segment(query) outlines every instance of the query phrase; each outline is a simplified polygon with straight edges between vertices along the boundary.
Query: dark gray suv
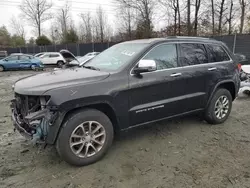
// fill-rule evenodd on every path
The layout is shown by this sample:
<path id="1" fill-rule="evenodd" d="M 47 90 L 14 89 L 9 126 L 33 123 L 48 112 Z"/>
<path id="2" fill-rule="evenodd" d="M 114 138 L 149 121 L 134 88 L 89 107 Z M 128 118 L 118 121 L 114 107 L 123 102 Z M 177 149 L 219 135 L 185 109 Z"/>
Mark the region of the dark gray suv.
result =
<path id="1" fill-rule="evenodd" d="M 97 56 L 80 68 L 60 70 L 33 76 L 17 81 L 14 88 L 15 98 L 12 102 L 12 118 L 16 129 L 35 143 L 55 144 L 58 152 L 63 159 L 71 164 L 80 166 L 94 163 L 103 157 L 112 143 L 115 132 L 129 129 L 140 125 L 193 113 L 204 113 L 204 118 L 208 123 L 215 124 L 224 123 L 231 112 L 232 102 L 236 97 L 240 86 L 238 64 L 237 60 L 223 43 L 213 40 L 204 38 L 172 37 L 166 38 L 131 41 L 118 44 L 108 49 Z"/>

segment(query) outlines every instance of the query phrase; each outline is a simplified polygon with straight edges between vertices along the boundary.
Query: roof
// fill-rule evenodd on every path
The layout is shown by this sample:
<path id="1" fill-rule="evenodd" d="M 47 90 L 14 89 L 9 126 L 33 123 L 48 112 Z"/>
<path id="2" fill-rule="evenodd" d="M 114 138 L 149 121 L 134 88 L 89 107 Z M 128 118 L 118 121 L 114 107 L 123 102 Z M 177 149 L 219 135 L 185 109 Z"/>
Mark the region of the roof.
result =
<path id="1" fill-rule="evenodd" d="M 208 42 L 206 41 L 213 42 L 220 42 L 218 41 L 210 38 L 196 37 L 179 36 L 169 36 L 171 37 L 161 38 L 155 38 L 145 39 L 135 40 L 124 42 L 127 43 L 144 43 L 149 44 L 156 43 L 164 41 L 187 41 L 204 42 Z"/>

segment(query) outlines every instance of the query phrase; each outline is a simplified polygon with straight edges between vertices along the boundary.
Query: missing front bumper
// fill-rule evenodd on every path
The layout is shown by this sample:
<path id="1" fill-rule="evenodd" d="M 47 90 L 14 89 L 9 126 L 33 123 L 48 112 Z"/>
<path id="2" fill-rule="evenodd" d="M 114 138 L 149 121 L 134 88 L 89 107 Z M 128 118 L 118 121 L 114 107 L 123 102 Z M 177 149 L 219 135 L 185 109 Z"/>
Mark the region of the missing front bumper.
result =
<path id="1" fill-rule="evenodd" d="M 11 103 L 12 115 L 12 119 L 14 127 L 14 130 L 17 130 L 21 135 L 30 140 L 35 144 L 36 143 L 45 143 L 46 139 L 49 133 L 49 129 L 55 120 L 57 116 L 57 112 L 52 112 L 48 109 L 47 108 L 31 113 L 24 117 L 18 113 L 16 102 L 16 100 L 12 100 Z"/>

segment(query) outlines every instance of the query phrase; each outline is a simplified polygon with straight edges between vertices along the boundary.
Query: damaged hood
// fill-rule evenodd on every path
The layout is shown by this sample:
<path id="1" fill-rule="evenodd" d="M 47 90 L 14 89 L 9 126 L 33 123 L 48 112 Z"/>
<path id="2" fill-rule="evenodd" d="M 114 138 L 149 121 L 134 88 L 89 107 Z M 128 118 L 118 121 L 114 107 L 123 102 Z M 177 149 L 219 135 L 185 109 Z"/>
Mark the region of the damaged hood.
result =
<path id="1" fill-rule="evenodd" d="M 50 90 L 74 85 L 85 84 L 98 81 L 105 79 L 109 76 L 109 73 L 82 68 L 77 68 L 73 69 L 64 69 L 46 73 L 44 73 L 28 77 L 25 78 L 20 80 L 15 83 L 14 91 L 19 94 L 26 95 L 41 95 Z"/>

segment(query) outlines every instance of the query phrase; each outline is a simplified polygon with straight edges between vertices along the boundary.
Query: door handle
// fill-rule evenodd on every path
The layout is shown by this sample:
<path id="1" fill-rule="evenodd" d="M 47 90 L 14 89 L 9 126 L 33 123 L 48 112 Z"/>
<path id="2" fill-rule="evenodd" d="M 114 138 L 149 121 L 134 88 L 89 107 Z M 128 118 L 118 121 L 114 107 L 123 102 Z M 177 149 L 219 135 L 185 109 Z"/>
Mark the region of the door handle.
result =
<path id="1" fill-rule="evenodd" d="M 213 71 L 218 69 L 215 67 L 211 68 L 209 68 L 208 71 Z"/>
<path id="2" fill-rule="evenodd" d="M 177 77 L 182 75 L 182 73 L 175 73 L 170 75 L 172 76 L 170 77 Z"/>

